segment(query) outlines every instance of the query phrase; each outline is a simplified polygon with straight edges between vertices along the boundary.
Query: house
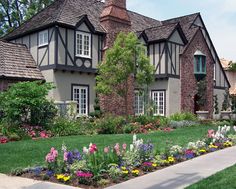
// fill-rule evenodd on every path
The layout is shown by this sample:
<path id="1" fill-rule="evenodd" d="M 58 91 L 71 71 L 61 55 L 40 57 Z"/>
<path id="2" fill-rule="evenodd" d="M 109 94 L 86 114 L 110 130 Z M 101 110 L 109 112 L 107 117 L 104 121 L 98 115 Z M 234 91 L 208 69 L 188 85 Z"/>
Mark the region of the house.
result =
<path id="1" fill-rule="evenodd" d="M 230 86 L 216 51 L 208 33 L 200 13 L 193 14 L 162 21 L 156 20 L 139 14 L 126 9 L 126 0 L 106 0 L 104 3 L 98 0 L 56 0 L 55 2 L 43 10 L 5 37 L 8 41 L 25 44 L 29 49 L 43 75 L 48 82 L 55 82 L 56 88 L 49 94 L 53 99 L 61 101 L 73 100 L 78 102 L 78 115 L 86 115 L 93 111 L 93 107 L 96 94 L 94 89 L 96 84 L 95 77 L 97 73 L 97 65 L 104 57 L 104 53 L 106 49 L 111 47 L 117 34 L 121 31 L 126 32 L 135 32 L 141 41 L 146 45 L 151 64 L 155 65 L 155 80 L 150 87 L 150 96 L 155 104 L 154 115 L 170 115 L 177 112 L 184 111 L 195 112 L 197 109 L 196 101 L 197 81 L 203 77 L 207 79 L 207 102 L 204 108 L 209 111 L 209 117 L 212 117 L 214 109 L 213 95 L 217 95 L 222 100 L 226 88 Z M 129 114 L 142 114 L 144 109 L 143 98 L 137 91 L 135 87 L 135 81 L 131 78 L 129 82 L 129 91 L 128 108 Z M 101 99 L 101 108 L 107 111 L 118 114 L 124 114 L 124 100 L 114 97 L 105 97 Z M 222 101 L 219 101 L 220 108 Z"/>
<path id="2" fill-rule="evenodd" d="M 231 86 L 229 89 L 229 91 L 230 95 L 235 96 L 236 96 L 236 71 L 231 69 L 230 67 L 232 63 L 232 61 L 229 61 L 225 59 L 220 59 L 222 66 L 225 71 L 227 77 Z"/>
<path id="3" fill-rule="evenodd" d="M 4 91 L 5 90 L 13 83 L 21 81 L 29 81 L 40 80 L 44 80 L 44 78 L 42 74 L 38 68 L 37 67 L 35 61 L 31 55 L 29 51 L 25 45 L 6 42 L 0 40 L 0 91 Z"/>

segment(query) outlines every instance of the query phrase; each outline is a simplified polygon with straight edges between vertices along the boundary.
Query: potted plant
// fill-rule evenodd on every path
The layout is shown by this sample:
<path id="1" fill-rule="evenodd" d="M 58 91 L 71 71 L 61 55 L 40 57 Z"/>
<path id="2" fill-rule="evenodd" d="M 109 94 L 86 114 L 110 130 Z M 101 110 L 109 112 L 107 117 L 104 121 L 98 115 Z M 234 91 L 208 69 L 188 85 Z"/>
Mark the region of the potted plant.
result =
<path id="1" fill-rule="evenodd" d="M 196 103 L 199 107 L 199 111 L 196 111 L 196 113 L 199 119 L 202 120 L 206 120 L 208 118 L 209 110 L 208 112 L 205 108 L 207 104 L 207 93 L 206 95 L 207 87 L 207 83 L 205 79 L 203 80 L 201 80 L 197 82 L 197 91 L 196 98 L 197 96 Z"/>
<path id="2" fill-rule="evenodd" d="M 221 119 L 227 119 L 225 120 L 231 119 L 231 113 L 232 115 L 230 100 L 229 90 L 227 89 L 226 88 L 224 96 L 224 100 L 222 104 L 221 117 Z"/>

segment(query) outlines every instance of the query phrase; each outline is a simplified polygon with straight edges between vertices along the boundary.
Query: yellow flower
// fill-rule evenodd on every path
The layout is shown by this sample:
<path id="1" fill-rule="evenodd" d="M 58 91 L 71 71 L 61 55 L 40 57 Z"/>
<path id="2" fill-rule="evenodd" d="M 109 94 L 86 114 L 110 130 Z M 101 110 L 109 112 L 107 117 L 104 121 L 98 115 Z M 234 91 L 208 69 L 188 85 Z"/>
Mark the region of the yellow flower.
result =
<path id="1" fill-rule="evenodd" d="M 124 174 L 128 174 L 129 173 L 128 170 L 126 170 L 121 172 Z"/>
<path id="2" fill-rule="evenodd" d="M 64 175 L 62 174 L 58 174 L 60 175 L 56 175 L 58 181 L 59 180 L 64 178 Z"/>
<path id="3" fill-rule="evenodd" d="M 157 167 L 157 164 L 155 163 L 152 164 L 153 167 Z"/>
<path id="4" fill-rule="evenodd" d="M 162 160 L 161 163 L 164 164 L 168 164 L 171 163 L 167 160 Z"/>
<path id="5" fill-rule="evenodd" d="M 139 170 L 132 170 L 132 174 L 139 175 Z"/>
<path id="6" fill-rule="evenodd" d="M 70 180 L 70 176 L 64 176 L 63 178 L 64 182 L 66 182 Z"/>
<path id="7" fill-rule="evenodd" d="M 199 152 L 202 153 L 206 153 L 206 150 L 204 149 L 200 149 Z"/>
<path id="8" fill-rule="evenodd" d="M 126 170 L 126 167 L 125 168 L 124 166 L 120 168 L 124 171 Z"/>
<path id="9" fill-rule="evenodd" d="M 172 157 L 168 157 L 169 164 L 170 163 L 174 163 L 175 161 L 176 160 Z"/>
<path id="10" fill-rule="evenodd" d="M 211 144 L 210 143 L 209 148 L 216 148 L 214 149 L 218 148 L 218 146 Z"/>
<path id="11" fill-rule="evenodd" d="M 233 143 L 228 141 L 224 143 L 225 148 L 226 147 L 229 147 L 233 145 Z"/>

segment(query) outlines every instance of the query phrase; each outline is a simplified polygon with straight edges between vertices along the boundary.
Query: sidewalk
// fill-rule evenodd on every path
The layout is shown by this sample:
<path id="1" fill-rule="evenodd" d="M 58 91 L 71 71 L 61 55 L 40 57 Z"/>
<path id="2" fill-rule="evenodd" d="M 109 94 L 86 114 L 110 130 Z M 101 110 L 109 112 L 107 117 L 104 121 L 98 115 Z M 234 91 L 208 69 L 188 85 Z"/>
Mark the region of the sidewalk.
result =
<path id="1" fill-rule="evenodd" d="M 149 174 L 135 179 L 130 180 L 120 184 L 109 187 L 106 189 L 182 189 L 202 179 L 212 175 L 224 169 L 236 164 L 236 146 L 229 148 L 212 153 L 172 166 Z M 79 188 L 46 182 L 38 181 L 33 180 L 19 177 L 10 177 L 0 173 L 0 189 L 79 189 Z"/>
<path id="2" fill-rule="evenodd" d="M 182 189 L 192 184 L 197 182 L 202 179 L 210 176 L 235 164 L 236 164 L 236 146 L 229 148 L 212 153 L 205 155 L 199 157 L 164 169 L 152 173 L 135 179 L 127 181 L 123 183 L 106 188 L 109 189 Z"/>
<path id="3" fill-rule="evenodd" d="M 0 189 L 79 189 L 79 188 L 58 184 L 48 182 L 38 181 L 31 179 L 24 178 L 20 177 L 12 177 L 2 174 L 0 174 Z"/>

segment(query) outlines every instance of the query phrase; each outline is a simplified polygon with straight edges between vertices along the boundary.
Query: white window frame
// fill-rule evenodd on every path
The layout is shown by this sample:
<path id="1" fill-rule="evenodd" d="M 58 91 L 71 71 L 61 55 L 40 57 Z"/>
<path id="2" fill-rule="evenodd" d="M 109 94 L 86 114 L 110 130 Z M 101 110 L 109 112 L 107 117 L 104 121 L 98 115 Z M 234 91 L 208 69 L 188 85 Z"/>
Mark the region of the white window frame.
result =
<path id="1" fill-rule="evenodd" d="M 89 88 L 88 86 L 78 85 L 73 85 L 72 88 L 72 99 L 73 101 L 77 101 L 77 112 L 79 116 L 87 116 L 88 114 L 89 102 L 88 104 L 89 100 Z M 82 102 L 82 90 L 85 90 L 85 102 Z M 81 105 L 83 105 L 81 104 L 85 105 L 85 112 L 83 109 Z M 79 93 L 79 94 L 74 92 L 77 92 L 78 89 Z M 79 97 L 77 96 L 78 94 L 79 96 Z"/>
<path id="2" fill-rule="evenodd" d="M 44 30 L 44 31 L 39 32 L 38 37 L 38 45 L 39 47 L 43 46 L 48 45 L 48 30 Z"/>
<path id="3" fill-rule="evenodd" d="M 134 93 L 135 93 L 134 96 L 135 94 L 134 105 L 135 114 L 136 116 L 140 115 L 143 115 L 144 113 L 144 96 L 143 92 L 142 95 L 139 90 L 135 90 Z M 142 103 L 141 101 L 142 99 Z"/>
<path id="4" fill-rule="evenodd" d="M 76 56 L 80 57 L 91 58 L 91 34 L 89 33 L 78 31 L 76 31 Z M 81 35 L 82 37 L 81 43 L 82 41 L 81 50 L 81 54 L 79 51 L 78 53 L 79 49 L 78 49 L 80 45 L 79 43 L 78 45 L 78 36 Z M 85 48 L 85 37 L 88 37 L 88 43 L 90 43 L 86 46 L 88 46 L 88 54 L 89 55 L 85 54 L 86 49 Z"/>
<path id="5" fill-rule="evenodd" d="M 152 91 L 151 93 L 151 97 L 155 107 L 154 108 L 154 114 L 152 115 L 156 116 L 160 115 L 161 116 L 165 116 L 165 91 Z M 162 107 L 162 109 L 159 108 Z M 162 96 L 162 100 L 161 98 Z M 160 104 L 161 103 L 163 104 Z"/>

